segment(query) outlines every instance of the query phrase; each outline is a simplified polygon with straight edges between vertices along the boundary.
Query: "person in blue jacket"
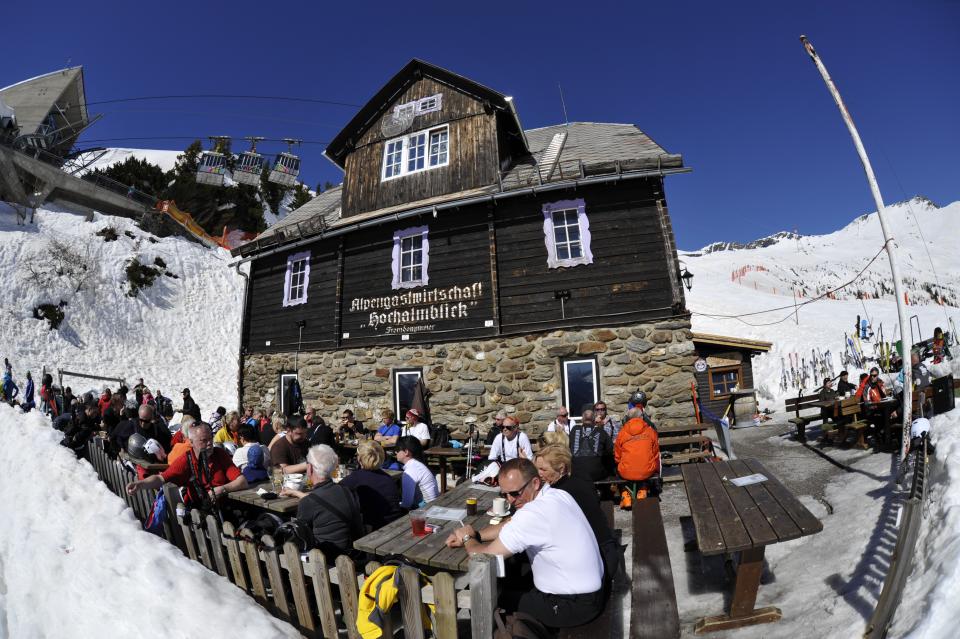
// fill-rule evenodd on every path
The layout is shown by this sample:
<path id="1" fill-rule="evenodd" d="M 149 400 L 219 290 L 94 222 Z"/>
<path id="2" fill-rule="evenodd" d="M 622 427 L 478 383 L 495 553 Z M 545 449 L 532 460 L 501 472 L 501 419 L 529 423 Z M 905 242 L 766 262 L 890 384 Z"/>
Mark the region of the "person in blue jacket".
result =
<path id="1" fill-rule="evenodd" d="M 13 380 L 12 377 L 11 369 L 8 364 L 3 376 L 2 388 L 5 401 L 13 406 L 15 400 L 19 393 L 19 389 Z"/>
<path id="2" fill-rule="evenodd" d="M 21 408 L 24 412 L 28 412 L 36 407 L 34 396 L 35 394 L 35 385 L 29 370 L 26 374 L 27 381 L 24 393 L 24 400 L 21 404 Z"/>

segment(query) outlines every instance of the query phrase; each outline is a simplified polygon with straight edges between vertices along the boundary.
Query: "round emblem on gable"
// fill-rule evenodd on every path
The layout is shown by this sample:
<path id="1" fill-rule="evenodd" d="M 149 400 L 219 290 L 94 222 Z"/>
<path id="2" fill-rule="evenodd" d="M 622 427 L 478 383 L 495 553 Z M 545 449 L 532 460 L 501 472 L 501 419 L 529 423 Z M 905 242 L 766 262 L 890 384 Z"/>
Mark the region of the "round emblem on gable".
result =
<path id="1" fill-rule="evenodd" d="M 704 358 L 700 358 L 695 361 L 694 366 L 696 371 L 701 373 L 706 371 L 708 366 L 707 362 Z"/>

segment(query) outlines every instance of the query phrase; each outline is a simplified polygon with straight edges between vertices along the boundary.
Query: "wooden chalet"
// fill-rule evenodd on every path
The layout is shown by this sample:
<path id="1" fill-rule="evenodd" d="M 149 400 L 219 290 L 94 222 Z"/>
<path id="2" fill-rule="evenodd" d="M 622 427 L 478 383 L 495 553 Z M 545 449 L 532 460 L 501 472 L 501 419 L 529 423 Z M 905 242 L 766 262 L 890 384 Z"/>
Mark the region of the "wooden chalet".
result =
<path id="1" fill-rule="evenodd" d="M 729 407 L 737 420 L 749 419 L 757 410 L 752 363 L 752 356 L 770 351 L 772 342 L 695 332 L 693 337 L 697 358 L 695 364 L 698 395 L 705 409 L 721 417 Z"/>
<path id="2" fill-rule="evenodd" d="M 600 396 L 619 413 L 638 386 L 650 391 L 661 419 L 687 419 L 693 414 L 690 393 L 694 358 L 673 233 L 664 192 L 664 176 L 688 171 L 679 155 L 668 153 L 633 124 L 572 123 L 524 131 L 512 98 L 427 62 L 412 60 L 383 86 L 335 137 L 324 153 L 345 172 L 342 184 L 323 193 L 232 253 L 251 265 L 243 328 L 242 403 L 281 407 L 284 381 L 298 375 L 306 401 L 332 416 L 348 406 L 368 418 L 383 406 L 402 412 L 408 404 L 411 385 L 422 375 L 430 388 L 433 418 L 456 427 L 470 414 L 482 419 L 503 406 L 535 431 L 546 426 L 559 403 L 569 404 L 573 415 Z"/>

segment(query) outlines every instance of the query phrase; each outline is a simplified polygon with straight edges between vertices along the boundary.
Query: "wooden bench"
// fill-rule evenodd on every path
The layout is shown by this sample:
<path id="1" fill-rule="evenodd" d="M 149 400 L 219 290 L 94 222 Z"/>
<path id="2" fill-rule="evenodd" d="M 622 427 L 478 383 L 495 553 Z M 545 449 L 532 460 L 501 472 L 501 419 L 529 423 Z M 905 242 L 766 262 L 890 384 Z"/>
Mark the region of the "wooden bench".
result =
<path id="1" fill-rule="evenodd" d="M 805 428 L 813 422 L 822 420 L 821 406 L 819 405 L 820 399 L 818 395 L 800 395 L 795 398 L 790 398 L 785 401 L 785 408 L 786 412 L 794 412 L 795 416 L 787 420 L 795 425 L 797 430 L 797 440 L 800 442 L 806 442 Z M 806 411 L 815 409 L 816 413 L 808 413 L 802 416 L 800 411 Z"/>
<path id="2" fill-rule="evenodd" d="M 692 462 L 701 461 L 711 457 L 712 453 L 704 448 L 711 442 L 703 433 L 710 425 L 702 423 L 691 422 L 684 424 L 657 427 L 659 442 L 661 453 L 665 454 L 662 458 L 662 465 L 669 466 Z"/>
<path id="3" fill-rule="evenodd" d="M 862 419 L 860 398 L 852 396 L 840 400 L 836 412 L 837 424 L 825 423 L 822 428 L 826 436 L 836 429 L 837 434 L 833 436 L 832 442 L 838 444 L 844 443 L 850 431 L 857 433 L 856 447 L 864 449 L 868 448 L 864 438 L 868 423 Z"/>
<path id="4" fill-rule="evenodd" d="M 630 639 L 658 638 L 669 639 L 681 636 L 676 595 L 659 499 L 649 498 L 635 501 L 632 510 L 633 550 L 631 585 L 631 600 Z"/>

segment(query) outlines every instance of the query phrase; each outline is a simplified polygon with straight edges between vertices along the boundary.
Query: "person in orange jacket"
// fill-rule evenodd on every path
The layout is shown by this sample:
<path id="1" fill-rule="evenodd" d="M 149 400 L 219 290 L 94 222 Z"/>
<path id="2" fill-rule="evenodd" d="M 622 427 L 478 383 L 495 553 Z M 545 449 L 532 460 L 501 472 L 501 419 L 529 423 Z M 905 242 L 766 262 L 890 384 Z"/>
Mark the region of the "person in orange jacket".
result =
<path id="1" fill-rule="evenodd" d="M 644 481 L 657 474 L 660 468 L 660 454 L 658 433 L 644 417 L 643 406 L 646 402 L 646 395 L 639 391 L 636 395 L 643 395 L 637 402 L 631 401 L 632 406 L 626 414 L 627 420 L 617 437 L 614 447 L 614 456 L 619 477 L 629 481 Z M 629 490 L 623 490 L 621 494 L 621 508 L 631 508 L 633 498 Z M 646 497 L 646 489 L 637 490 L 637 498 Z"/>

